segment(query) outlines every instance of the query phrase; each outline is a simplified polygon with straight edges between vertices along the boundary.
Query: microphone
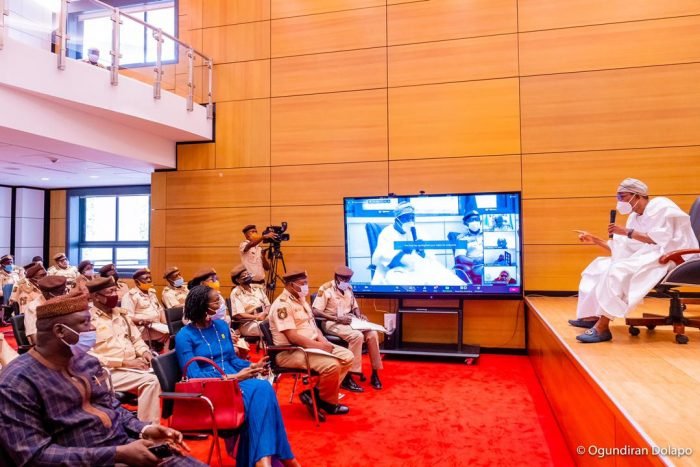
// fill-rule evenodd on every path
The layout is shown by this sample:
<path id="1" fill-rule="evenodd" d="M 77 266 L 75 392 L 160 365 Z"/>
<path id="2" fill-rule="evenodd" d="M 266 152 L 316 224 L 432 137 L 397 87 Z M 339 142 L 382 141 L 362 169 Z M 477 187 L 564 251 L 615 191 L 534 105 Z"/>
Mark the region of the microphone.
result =
<path id="1" fill-rule="evenodd" d="M 413 239 L 414 243 L 417 240 L 417 236 L 416 227 L 414 226 L 411 227 L 411 232 Z"/>
<path id="2" fill-rule="evenodd" d="M 609 220 L 610 218 L 610 224 L 614 224 L 615 223 L 617 211 L 614 209 L 612 210 L 610 210 L 610 215 Z M 612 239 L 613 237 L 613 233 L 609 234 L 609 238 Z"/>

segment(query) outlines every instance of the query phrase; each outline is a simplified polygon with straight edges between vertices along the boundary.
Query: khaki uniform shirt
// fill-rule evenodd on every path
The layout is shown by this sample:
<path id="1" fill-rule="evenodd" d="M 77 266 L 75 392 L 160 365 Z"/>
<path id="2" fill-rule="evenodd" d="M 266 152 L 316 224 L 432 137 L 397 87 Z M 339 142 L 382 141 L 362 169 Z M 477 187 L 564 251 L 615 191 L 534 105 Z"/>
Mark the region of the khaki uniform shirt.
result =
<path id="1" fill-rule="evenodd" d="M 24 315 L 25 333 L 27 336 L 36 334 L 37 330 L 36 325 L 37 317 L 36 313 L 36 309 L 38 306 L 43 304 L 46 300 L 42 294 L 41 294 L 28 303 Z"/>
<path id="2" fill-rule="evenodd" d="M 3 289 L 6 284 L 17 284 L 24 276 L 22 268 L 16 268 L 10 273 L 6 272 L 4 269 L 0 268 L 0 297 L 3 297 Z"/>
<path id="3" fill-rule="evenodd" d="M 155 289 L 151 288 L 146 294 L 136 287 L 132 287 L 129 291 L 122 299 L 121 308 L 125 309 L 132 318 L 137 321 L 141 320 L 156 323 L 160 322 L 165 323 L 163 312 L 163 308 L 157 297 Z"/>
<path id="4" fill-rule="evenodd" d="M 179 306 L 184 306 L 186 297 L 188 293 L 188 289 L 187 285 L 183 285 L 178 288 L 167 286 L 163 288 L 162 295 L 162 302 L 166 310 L 167 309 Z"/>
<path id="5" fill-rule="evenodd" d="M 70 265 L 67 269 L 62 269 L 56 266 L 51 266 L 47 271 L 47 275 L 53 275 L 62 276 L 66 278 L 66 285 L 69 290 L 75 287 L 77 278 L 80 275 L 76 267 Z"/>
<path id="6" fill-rule="evenodd" d="M 247 251 L 243 251 L 250 241 L 245 241 L 240 244 L 240 249 L 241 261 L 248 271 L 252 276 L 254 281 L 258 281 L 265 280 L 265 272 L 262 260 L 262 248 L 259 244 L 251 248 Z"/>
<path id="7" fill-rule="evenodd" d="M 13 288 L 10 300 L 19 304 L 20 313 L 25 313 L 28 305 L 32 301 L 38 296 L 42 295 L 41 291 L 36 287 L 26 278 L 17 282 Z"/>
<path id="8" fill-rule="evenodd" d="M 116 282 L 117 286 L 117 292 L 120 305 L 122 300 L 123 296 L 127 294 L 129 290 L 129 286 L 124 282 L 122 281 L 118 281 Z"/>
<path id="9" fill-rule="evenodd" d="M 286 288 L 273 303 L 270 310 L 269 318 L 271 332 L 273 337 L 273 341 L 275 345 L 290 345 L 289 341 L 282 331 L 296 329 L 299 334 L 311 339 L 317 339 L 319 332 L 311 308 L 306 301 L 300 301 L 292 295 Z"/>
<path id="10" fill-rule="evenodd" d="M 342 317 L 351 313 L 352 309 L 359 308 L 351 286 L 344 292 L 338 289 L 335 280 L 323 283 L 319 288 L 315 299 L 312 306 L 313 308 L 338 317 Z"/>
<path id="11" fill-rule="evenodd" d="M 259 313 L 258 308 L 263 307 L 263 312 L 266 307 L 271 305 L 263 288 L 253 286 L 250 291 L 246 291 L 243 287 L 237 286 L 231 291 L 230 298 L 233 315 L 244 313 L 253 314 Z"/>
<path id="12" fill-rule="evenodd" d="M 115 368 L 122 367 L 125 360 L 132 360 L 149 352 L 149 348 L 141 338 L 141 334 L 137 328 L 131 321 L 126 310 L 115 307 L 110 315 L 94 306 L 90 306 L 90 311 L 92 318 L 92 323 L 96 329 L 96 344 L 89 353 L 97 358 L 104 367 Z"/>

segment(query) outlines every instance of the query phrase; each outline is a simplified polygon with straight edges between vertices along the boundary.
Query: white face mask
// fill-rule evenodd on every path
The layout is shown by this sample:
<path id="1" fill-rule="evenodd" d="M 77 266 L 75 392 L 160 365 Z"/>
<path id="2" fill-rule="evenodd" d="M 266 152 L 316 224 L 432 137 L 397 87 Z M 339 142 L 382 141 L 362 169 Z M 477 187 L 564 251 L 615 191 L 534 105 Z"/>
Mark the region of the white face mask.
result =
<path id="1" fill-rule="evenodd" d="M 631 213 L 638 202 L 638 201 L 633 205 L 626 201 L 618 201 L 616 207 L 617 211 L 622 215 L 627 215 Z"/>
<path id="2" fill-rule="evenodd" d="M 73 344 L 69 344 L 63 339 L 60 340 L 70 348 L 74 356 L 79 356 L 88 352 L 95 345 L 96 341 L 96 330 L 90 331 L 80 332 L 80 333 L 65 325 L 62 325 L 64 328 L 69 330 L 75 334 L 77 334 L 79 338 L 77 343 Z"/>
<path id="3" fill-rule="evenodd" d="M 179 288 L 183 286 L 184 284 L 184 279 L 182 278 L 178 278 L 173 282 L 173 286 L 177 288 Z"/>
<path id="4" fill-rule="evenodd" d="M 299 289 L 298 293 L 302 298 L 307 296 L 309 291 L 309 287 L 308 284 L 306 284 L 300 286 L 300 291 Z"/>
<path id="5" fill-rule="evenodd" d="M 90 54 L 88 55 L 90 63 L 97 63 L 99 59 L 99 55 L 95 54 Z"/>
<path id="6" fill-rule="evenodd" d="M 469 230 L 473 232 L 477 232 L 480 230 L 480 226 L 481 226 L 480 222 L 476 221 L 477 222 L 469 222 L 468 225 Z"/>
<path id="7" fill-rule="evenodd" d="M 337 288 L 342 291 L 344 292 L 344 291 L 348 290 L 348 289 L 350 285 L 348 282 L 338 282 L 337 284 Z"/>

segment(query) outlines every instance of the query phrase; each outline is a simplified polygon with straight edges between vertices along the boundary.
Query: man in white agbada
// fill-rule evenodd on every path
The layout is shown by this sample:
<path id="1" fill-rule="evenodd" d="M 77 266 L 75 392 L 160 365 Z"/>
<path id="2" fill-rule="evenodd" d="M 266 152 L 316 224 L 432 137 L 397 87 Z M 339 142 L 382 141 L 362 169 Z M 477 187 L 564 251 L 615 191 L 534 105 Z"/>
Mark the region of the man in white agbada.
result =
<path id="1" fill-rule="evenodd" d="M 576 338 L 582 343 L 595 343 L 613 339 L 608 325 L 612 319 L 625 317 L 664 276 L 672 265 L 659 264 L 660 257 L 674 250 L 698 248 L 698 242 L 691 225 L 689 216 L 668 198 L 660 197 L 649 199 L 647 185 L 637 179 L 627 178 L 621 182 L 617 190 L 617 211 L 623 215 L 629 214 L 625 228 L 612 224 L 608 225 L 608 233 L 614 235 L 611 240 L 605 241 L 587 232 L 579 232 L 580 241 L 599 245 L 610 252 L 610 256 L 597 258 L 582 272 L 577 309 L 577 319 L 568 321 L 571 325 L 590 329 Z"/>
<path id="2" fill-rule="evenodd" d="M 376 248 L 372 257 L 372 261 L 376 266 L 376 271 L 370 282 L 375 285 L 463 285 L 464 282 L 431 255 L 422 249 L 408 246 L 398 247 L 395 242 L 415 242 L 417 238 L 415 227 L 415 217 L 414 208 L 408 202 L 404 201 L 399 203 L 395 213 L 394 223 L 385 227 L 378 236 Z"/>

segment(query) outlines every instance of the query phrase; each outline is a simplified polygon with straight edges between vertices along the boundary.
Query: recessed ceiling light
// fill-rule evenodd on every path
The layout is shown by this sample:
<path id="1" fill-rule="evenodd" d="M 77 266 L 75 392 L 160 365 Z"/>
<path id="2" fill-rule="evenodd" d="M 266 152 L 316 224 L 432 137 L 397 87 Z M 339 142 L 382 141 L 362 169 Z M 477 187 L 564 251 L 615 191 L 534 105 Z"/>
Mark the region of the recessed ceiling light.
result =
<path id="1" fill-rule="evenodd" d="M 44 181 L 48 181 L 51 180 L 47 177 L 42 177 L 41 180 Z"/>
<path id="2" fill-rule="evenodd" d="M 96 179 L 100 177 L 97 175 L 90 175 L 89 178 L 94 179 Z"/>

